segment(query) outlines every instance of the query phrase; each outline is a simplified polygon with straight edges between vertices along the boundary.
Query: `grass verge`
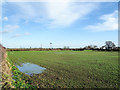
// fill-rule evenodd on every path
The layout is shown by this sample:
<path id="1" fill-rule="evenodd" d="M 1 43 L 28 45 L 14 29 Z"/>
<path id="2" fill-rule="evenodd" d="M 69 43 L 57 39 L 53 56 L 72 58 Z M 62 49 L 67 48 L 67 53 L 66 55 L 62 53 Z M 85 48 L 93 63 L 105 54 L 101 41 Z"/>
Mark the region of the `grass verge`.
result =
<path id="1" fill-rule="evenodd" d="M 33 83 L 30 76 L 23 74 L 25 73 L 20 72 L 18 68 L 13 64 L 11 60 L 7 58 L 7 61 L 10 63 L 9 67 L 11 68 L 12 72 L 12 85 L 16 88 L 37 88 L 37 86 L 35 86 L 35 83 Z"/>

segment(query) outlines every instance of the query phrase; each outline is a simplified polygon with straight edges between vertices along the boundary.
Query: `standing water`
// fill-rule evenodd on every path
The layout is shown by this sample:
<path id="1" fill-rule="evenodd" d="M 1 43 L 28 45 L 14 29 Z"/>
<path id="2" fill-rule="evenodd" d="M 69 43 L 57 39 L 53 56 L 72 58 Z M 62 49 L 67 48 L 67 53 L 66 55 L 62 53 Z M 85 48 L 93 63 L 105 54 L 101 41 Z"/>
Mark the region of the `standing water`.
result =
<path id="1" fill-rule="evenodd" d="M 17 65 L 16 65 L 19 70 L 24 73 L 29 75 L 34 74 L 38 74 L 43 72 L 46 68 L 40 67 L 39 65 L 28 63 L 23 63 L 21 66 Z"/>

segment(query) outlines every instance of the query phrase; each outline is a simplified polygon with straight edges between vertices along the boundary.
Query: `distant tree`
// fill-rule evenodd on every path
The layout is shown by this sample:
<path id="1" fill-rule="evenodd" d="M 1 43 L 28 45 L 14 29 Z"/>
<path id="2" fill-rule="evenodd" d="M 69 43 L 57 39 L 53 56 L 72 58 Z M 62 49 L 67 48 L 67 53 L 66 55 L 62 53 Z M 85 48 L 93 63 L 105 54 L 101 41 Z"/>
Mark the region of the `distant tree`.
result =
<path id="1" fill-rule="evenodd" d="M 88 50 L 89 48 L 89 46 L 85 46 L 84 49 Z"/>
<path id="2" fill-rule="evenodd" d="M 115 44 L 111 41 L 106 41 L 105 44 L 105 48 L 108 50 L 113 50 L 111 49 L 115 48 Z"/>
<path id="3" fill-rule="evenodd" d="M 95 45 L 90 45 L 83 47 L 88 50 L 92 49 L 96 49 L 98 47 Z"/>
<path id="4" fill-rule="evenodd" d="M 64 49 L 69 49 L 69 46 L 64 46 Z"/>
<path id="5" fill-rule="evenodd" d="M 100 49 L 105 49 L 105 45 L 103 46 L 101 46 Z"/>
<path id="6" fill-rule="evenodd" d="M 96 45 L 92 45 L 92 49 L 96 49 L 98 47 Z"/>

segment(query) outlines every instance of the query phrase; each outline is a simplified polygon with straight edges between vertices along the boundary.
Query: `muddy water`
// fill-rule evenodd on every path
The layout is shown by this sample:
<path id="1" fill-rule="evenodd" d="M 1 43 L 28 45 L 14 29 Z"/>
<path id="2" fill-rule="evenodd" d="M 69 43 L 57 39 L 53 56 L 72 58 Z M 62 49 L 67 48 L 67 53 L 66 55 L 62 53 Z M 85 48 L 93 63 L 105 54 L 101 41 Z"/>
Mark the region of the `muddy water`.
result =
<path id="1" fill-rule="evenodd" d="M 46 68 L 40 66 L 35 64 L 29 63 L 23 63 L 21 66 L 17 65 L 16 65 L 19 70 L 24 73 L 29 75 L 42 73 Z"/>

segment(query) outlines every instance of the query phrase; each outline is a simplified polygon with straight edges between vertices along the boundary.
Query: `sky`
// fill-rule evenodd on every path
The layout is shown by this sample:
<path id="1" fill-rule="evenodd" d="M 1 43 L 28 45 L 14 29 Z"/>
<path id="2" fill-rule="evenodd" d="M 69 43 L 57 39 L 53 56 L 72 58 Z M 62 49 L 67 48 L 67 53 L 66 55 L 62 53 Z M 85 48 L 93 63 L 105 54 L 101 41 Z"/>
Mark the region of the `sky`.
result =
<path id="1" fill-rule="evenodd" d="M 68 2 L 3 2 L 2 5 L 2 16 L 1 14 L 0 19 L 2 22 L 2 27 L 0 33 L 1 36 L 2 34 L 2 42 L 1 42 L 5 47 L 10 48 L 26 48 L 30 47 L 34 48 L 38 48 L 42 46 L 44 48 L 49 48 L 50 46 L 50 42 L 52 43 L 52 47 L 55 48 L 63 48 L 64 46 L 68 46 L 71 48 L 77 48 L 84 47 L 88 45 L 96 45 L 99 47 L 105 45 L 105 41 L 113 41 L 116 45 L 117 47 L 118 43 L 118 3 L 116 2 L 72 2 L 66 1 Z"/>

